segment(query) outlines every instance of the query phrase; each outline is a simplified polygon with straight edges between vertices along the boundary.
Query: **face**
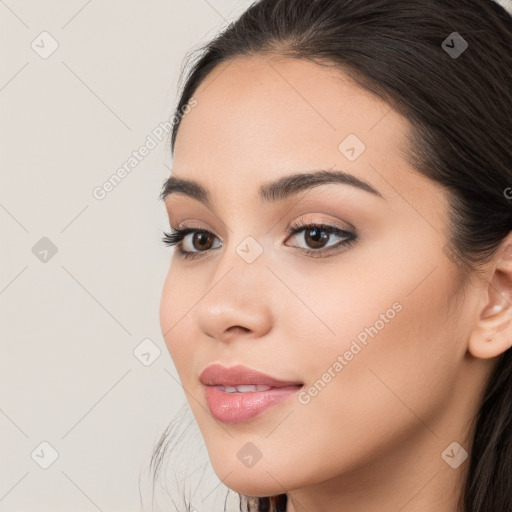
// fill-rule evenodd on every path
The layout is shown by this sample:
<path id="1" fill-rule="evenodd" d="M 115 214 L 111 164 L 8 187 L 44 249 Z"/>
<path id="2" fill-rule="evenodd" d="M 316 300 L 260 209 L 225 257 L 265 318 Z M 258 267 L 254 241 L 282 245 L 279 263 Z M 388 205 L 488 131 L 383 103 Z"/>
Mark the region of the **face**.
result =
<path id="1" fill-rule="evenodd" d="M 461 289 L 453 262 L 445 256 L 448 202 L 442 188 L 413 170 L 404 159 L 408 121 L 337 71 L 302 60 L 245 57 L 216 68 L 193 94 L 197 104 L 184 116 L 177 136 L 172 176 L 199 183 L 208 193 L 210 203 L 190 196 L 185 188 L 169 188 L 165 201 L 171 227 L 196 229 L 185 236 L 180 247 L 192 255 L 185 259 L 175 247 L 163 290 L 160 311 L 161 329 L 207 447 L 213 469 L 228 487 L 245 494 L 264 496 L 318 484 L 360 471 L 371 462 L 397 453 L 412 440 L 432 436 L 426 426 L 438 421 L 449 403 L 465 352 L 465 309 L 454 310 Z M 217 409 L 212 413 L 200 375 L 213 362 L 228 367 L 244 365 L 277 379 L 302 385 L 288 391 L 278 390 L 232 394 L 217 389 Z M 333 177 L 330 181 L 296 180 L 271 195 L 267 188 L 286 177 L 323 171 L 353 176 L 351 181 Z M 256 404 L 280 394 L 284 399 L 260 410 Z M 436 457 L 454 439 L 438 436 Z"/>

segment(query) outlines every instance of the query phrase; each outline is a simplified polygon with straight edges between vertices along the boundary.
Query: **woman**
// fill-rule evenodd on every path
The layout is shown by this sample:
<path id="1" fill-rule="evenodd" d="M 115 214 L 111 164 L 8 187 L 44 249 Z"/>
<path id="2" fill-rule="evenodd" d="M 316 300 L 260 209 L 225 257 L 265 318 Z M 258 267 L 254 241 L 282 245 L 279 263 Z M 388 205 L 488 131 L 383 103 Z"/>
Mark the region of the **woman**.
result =
<path id="1" fill-rule="evenodd" d="M 225 485 L 240 494 L 240 509 L 290 512 L 365 511 L 507 512 L 512 509 L 512 188 L 512 16 L 491 0 L 260 0 L 206 47 L 187 77 L 176 111 L 181 114 L 172 134 L 173 170 L 162 191 L 171 227 L 163 242 L 176 247 L 162 293 L 160 316 L 162 332 L 204 440 L 212 466 Z M 162 463 L 163 438 L 153 460 Z"/>

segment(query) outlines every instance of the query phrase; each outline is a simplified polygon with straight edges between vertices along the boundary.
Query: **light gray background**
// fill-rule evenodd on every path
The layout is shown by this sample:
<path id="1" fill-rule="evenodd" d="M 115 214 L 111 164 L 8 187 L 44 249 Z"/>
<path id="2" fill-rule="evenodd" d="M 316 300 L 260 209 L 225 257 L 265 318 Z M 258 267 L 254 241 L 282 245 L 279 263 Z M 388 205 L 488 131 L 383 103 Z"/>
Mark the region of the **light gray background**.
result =
<path id="1" fill-rule="evenodd" d="M 45 1 L 0 0 L 0 227 L 1 239 L 0 284 L 0 512 L 140 511 L 139 483 L 157 439 L 186 400 L 160 331 L 158 313 L 160 294 L 172 252 L 160 243 L 161 230 L 167 227 L 166 214 L 157 196 L 172 164 L 165 137 L 102 201 L 95 198 L 91 191 L 101 185 L 143 145 L 159 124 L 170 117 L 177 98 L 177 79 L 186 52 L 209 40 L 222 26 L 253 2 L 237 0 L 89 0 Z M 194 505 L 199 510 L 219 510 L 226 491 L 209 467 L 205 477 L 200 470 L 192 471 L 202 486 Z M 199 464 L 206 456 L 193 421 L 180 460 Z M 161 354 L 147 367 L 134 354 L 134 350 L 147 338 L 152 352 L 159 349 Z M 32 249 L 45 236 L 57 247 L 57 253 L 43 262 L 44 254 Z M 57 50 L 45 59 L 31 47 L 32 43 L 41 52 L 51 49 L 49 37 L 39 35 L 46 30 L 59 45 Z M 44 441 L 58 451 L 58 457 L 46 470 L 39 466 L 52 455 Z M 167 477 L 171 494 L 175 469 L 171 467 Z M 167 507 L 164 493 L 161 510 L 175 510 Z M 510 0 L 501 0 L 502 4 L 512 9 Z M 148 490 L 141 481 L 143 494 Z"/>
<path id="2" fill-rule="evenodd" d="M 177 79 L 186 53 L 212 37 L 219 29 L 253 2 L 229 0 L 108 0 L 24 1 L 0 0 L 0 228 L 1 238 L 0 283 L 0 512 L 141 511 L 138 484 L 157 439 L 186 399 L 161 333 L 158 314 L 160 295 L 172 252 L 160 242 L 161 230 L 169 227 L 164 209 L 157 197 L 172 165 L 166 137 L 102 200 L 93 198 L 92 189 L 103 184 L 142 145 L 160 123 L 170 118 L 177 99 Z M 162 353 L 149 367 L 134 356 L 133 350 L 147 337 Z M 31 250 L 45 236 L 57 247 L 57 253 L 43 262 Z M 38 465 L 52 455 L 41 443 L 46 440 L 60 455 L 47 470 Z M 59 43 L 57 51 L 43 59 L 31 46 L 47 51 L 52 47 L 45 30 Z M 203 479 L 203 497 L 221 481 Z M 195 449 L 203 439 L 197 437 L 188 446 Z"/>

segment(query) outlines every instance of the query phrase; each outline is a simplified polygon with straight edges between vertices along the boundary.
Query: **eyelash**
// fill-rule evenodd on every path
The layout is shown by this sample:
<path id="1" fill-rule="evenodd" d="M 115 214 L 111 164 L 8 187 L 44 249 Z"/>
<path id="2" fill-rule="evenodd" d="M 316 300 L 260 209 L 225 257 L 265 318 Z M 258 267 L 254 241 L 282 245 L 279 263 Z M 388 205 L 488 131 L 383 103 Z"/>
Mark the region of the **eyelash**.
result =
<path id="1" fill-rule="evenodd" d="M 330 254 L 333 252 L 339 252 L 335 247 L 342 246 L 346 248 L 350 247 L 357 239 L 356 233 L 350 231 L 341 229 L 337 227 L 322 223 L 306 223 L 301 220 L 295 224 L 287 228 L 287 239 L 292 236 L 309 228 L 319 228 L 327 233 L 347 238 L 326 250 L 322 249 L 315 250 L 311 249 L 297 248 L 304 254 L 315 257 L 325 257 L 317 255 L 320 253 L 325 253 Z M 210 251 L 208 250 L 195 252 L 182 250 L 182 241 L 189 233 L 201 233 L 214 236 L 210 231 L 204 229 L 189 227 L 175 229 L 171 227 L 171 231 L 167 232 L 163 232 L 162 242 L 168 247 L 176 245 L 178 254 L 185 259 L 195 259 Z"/>

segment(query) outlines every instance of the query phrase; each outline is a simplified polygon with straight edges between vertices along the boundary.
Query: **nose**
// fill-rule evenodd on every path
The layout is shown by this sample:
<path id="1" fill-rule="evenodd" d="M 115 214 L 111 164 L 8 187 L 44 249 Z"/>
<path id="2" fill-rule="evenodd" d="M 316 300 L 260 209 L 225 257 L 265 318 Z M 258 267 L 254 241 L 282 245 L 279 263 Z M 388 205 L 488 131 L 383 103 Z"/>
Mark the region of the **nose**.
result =
<path id="1" fill-rule="evenodd" d="M 201 331 L 209 337 L 226 342 L 242 337 L 254 339 L 261 337 L 268 333 L 272 326 L 275 306 L 272 302 L 271 288 L 268 284 L 271 273 L 262 262 L 248 264 L 244 260 L 236 261 L 237 256 L 229 259 L 229 268 L 223 266 L 223 270 L 215 273 L 215 277 L 206 289 L 205 294 L 196 307 L 196 321 Z"/>

